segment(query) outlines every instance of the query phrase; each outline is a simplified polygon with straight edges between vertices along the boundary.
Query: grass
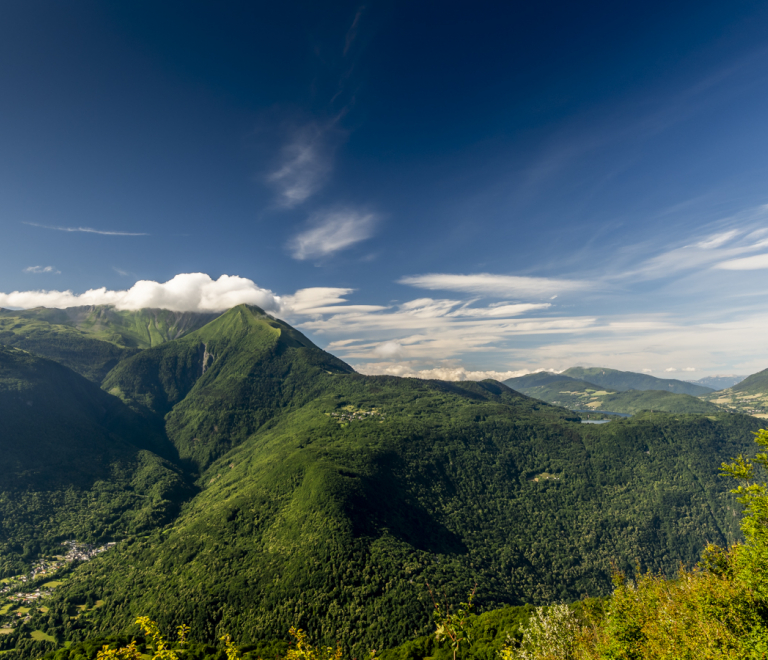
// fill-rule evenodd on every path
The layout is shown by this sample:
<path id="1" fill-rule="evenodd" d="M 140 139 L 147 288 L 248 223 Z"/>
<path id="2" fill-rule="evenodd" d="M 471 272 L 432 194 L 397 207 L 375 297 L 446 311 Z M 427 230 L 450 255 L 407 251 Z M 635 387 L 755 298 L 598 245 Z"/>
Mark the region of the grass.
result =
<path id="1" fill-rule="evenodd" d="M 37 641 L 43 641 L 56 642 L 55 638 L 39 630 L 35 630 L 30 633 L 31 638 Z"/>
<path id="2" fill-rule="evenodd" d="M 46 588 L 50 588 L 53 589 L 58 587 L 65 583 L 61 580 L 54 580 L 56 581 L 51 581 L 43 584 L 42 586 Z"/>

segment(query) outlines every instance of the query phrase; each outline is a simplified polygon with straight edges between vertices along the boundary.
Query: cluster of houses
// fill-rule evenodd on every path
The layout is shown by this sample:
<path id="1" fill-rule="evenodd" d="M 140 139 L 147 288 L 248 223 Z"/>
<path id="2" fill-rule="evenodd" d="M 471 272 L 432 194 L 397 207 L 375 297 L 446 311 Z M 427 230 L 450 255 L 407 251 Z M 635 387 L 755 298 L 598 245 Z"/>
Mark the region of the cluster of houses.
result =
<path id="1" fill-rule="evenodd" d="M 354 411 L 346 411 L 330 413 L 330 416 L 339 422 L 344 422 L 357 421 L 376 416 L 384 418 L 386 416 L 374 409 L 370 411 L 364 411 L 360 410 Z"/>
<path id="2" fill-rule="evenodd" d="M 79 543 L 75 541 L 66 541 L 61 544 L 70 548 L 64 557 L 64 561 L 68 562 L 79 561 L 87 561 L 115 546 L 117 542 L 110 542 L 101 546 L 95 546 L 88 544 Z"/>
<path id="3" fill-rule="evenodd" d="M 116 543 L 112 542 L 99 546 L 95 546 L 74 541 L 66 541 L 61 544 L 67 548 L 66 555 L 58 556 L 56 560 L 43 559 L 35 563 L 29 574 L 16 576 L 10 579 L 7 583 L 0 585 L 0 600 L 4 599 L 20 605 L 29 605 L 35 602 L 48 597 L 52 594 L 52 588 L 41 587 L 29 592 L 14 592 L 20 585 L 32 581 L 38 577 L 54 573 L 68 563 L 79 561 L 87 561 L 112 548 Z M 8 630 L 14 628 L 16 621 L 26 621 L 30 619 L 31 612 L 18 612 L 7 614 L 8 618 L 1 624 Z"/>

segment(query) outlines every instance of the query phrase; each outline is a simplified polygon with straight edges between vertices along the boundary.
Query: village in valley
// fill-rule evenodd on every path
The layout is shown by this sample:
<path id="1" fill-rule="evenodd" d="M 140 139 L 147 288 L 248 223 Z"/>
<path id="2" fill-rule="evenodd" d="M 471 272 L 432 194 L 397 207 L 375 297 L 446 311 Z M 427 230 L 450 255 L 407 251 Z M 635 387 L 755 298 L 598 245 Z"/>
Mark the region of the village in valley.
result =
<path id="1" fill-rule="evenodd" d="M 379 417 L 383 420 L 386 416 L 375 408 L 368 411 L 359 409 L 352 405 L 346 405 L 338 412 L 325 413 L 326 416 L 329 416 L 341 425 L 345 425 L 350 422 L 359 421 L 370 418 Z"/>
<path id="2" fill-rule="evenodd" d="M 70 540 L 62 543 L 64 553 L 53 557 L 37 560 L 28 574 L 17 575 L 0 580 L 0 634 L 10 634 L 20 623 L 29 621 L 36 609 L 48 611 L 41 603 L 52 594 L 53 590 L 65 582 L 63 576 L 56 575 L 73 564 L 88 561 L 115 546 L 115 542 L 97 546 Z M 46 582 L 40 582 L 46 578 L 52 578 Z"/>

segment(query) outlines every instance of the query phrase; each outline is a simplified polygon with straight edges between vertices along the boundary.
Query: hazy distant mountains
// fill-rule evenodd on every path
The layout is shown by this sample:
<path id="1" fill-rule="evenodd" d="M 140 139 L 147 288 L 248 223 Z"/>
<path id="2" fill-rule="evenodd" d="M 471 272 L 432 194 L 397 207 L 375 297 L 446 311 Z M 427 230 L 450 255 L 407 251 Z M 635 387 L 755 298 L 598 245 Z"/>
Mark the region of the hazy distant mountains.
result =
<path id="1" fill-rule="evenodd" d="M 254 307 L 242 305 L 220 315 L 177 314 L 154 309 L 119 313 L 111 309 L 0 311 L 0 450 L 7 459 L 0 480 L 0 566 L 7 576 L 65 539 L 119 541 L 112 550 L 78 568 L 45 607 L 65 613 L 90 601 L 101 603 L 76 620 L 33 613 L 29 626 L 57 639 L 81 639 L 95 631 L 115 632 L 126 628 L 139 612 L 157 618 L 164 628 L 187 622 L 207 640 L 231 632 L 241 644 L 282 639 L 289 625 L 303 626 L 320 643 L 346 639 L 354 652 L 391 646 L 430 630 L 430 604 L 423 585 L 426 579 L 457 600 L 477 581 L 480 606 L 550 602 L 609 592 L 611 561 L 630 571 L 638 560 L 649 570 L 668 572 L 697 559 L 707 540 L 727 544 L 740 535 L 728 484 L 716 476 L 720 463 L 752 448 L 752 432 L 764 423 L 752 416 L 724 411 L 717 403 L 675 391 L 679 386 L 720 395 L 698 385 L 606 369 L 532 374 L 507 385 L 493 381 L 459 383 L 361 375 L 290 326 Z M 603 408 L 635 414 L 600 426 L 585 426 L 568 407 Z M 766 377 L 758 375 L 740 385 L 745 392 L 763 387 Z M 0 639 L 7 649 L 18 643 L 18 631 Z"/>
<path id="2" fill-rule="evenodd" d="M 518 391 L 532 397 L 577 411 L 607 411 L 626 414 L 635 414 L 644 410 L 660 412 L 698 414 L 717 414 L 720 410 L 717 405 L 690 395 L 661 390 L 642 390 L 616 391 L 582 380 L 548 372 L 539 372 L 521 377 L 507 380 L 505 384 Z"/>
<path id="3" fill-rule="evenodd" d="M 692 386 L 681 381 L 648 378 L 645 374 L 637 374 L 606 369 L 592 370 L 574 368 L 560 374 L 541 372 L 507 380 L 505 384 L 529 396 L 574 410 L 581 411 L 597 410 L 628 414 L 634 414 L 644 410 L 675 413 L 711 414 L 719 412 L 717 405 L 688 394 L 672 391 L 678 389 L 699 390 L 698 386 Z M 614 383 L 613 387 L 574 377 L 582 373 L 603 383 Z M 637 386 L 624 391 L 615 385 L 625 386 L 632 385 Z M 711 389 L 699 388 L 709 393 Z M 657 387 L 645 389 L 650 385 Z"/>
<path id="4" fill-rule="evenodd" d="M 563 371 L 562 375 L 589 382 L 614 391 L 643 390 L 658 390 L 681 394 L 687 394 L 693 396 L 700 396 L 712 392 L 713 388 L 674 379 L 660 379 L 651 375 L 605 368 L 590 368 L 574 367 Z"/>
<path id="5" fill-rule="evenodd" d="M 711 388 L 717 391 L 732 387 L 744 380 L 748 376 L 738 375 L 727 375 L 725 376 L 712 376 L 703 378 L 692 382 L 696 384 Z"/>

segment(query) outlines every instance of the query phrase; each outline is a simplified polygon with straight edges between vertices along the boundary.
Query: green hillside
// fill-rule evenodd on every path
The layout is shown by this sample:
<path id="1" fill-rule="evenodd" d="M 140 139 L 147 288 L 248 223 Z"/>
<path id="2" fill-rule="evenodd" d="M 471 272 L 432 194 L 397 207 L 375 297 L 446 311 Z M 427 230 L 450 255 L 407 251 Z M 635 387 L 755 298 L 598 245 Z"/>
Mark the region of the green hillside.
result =
<path id="1" fill-rule="evenodd" d="M 423 584 L 427 579 L 456 602 L 477 581 L 480 607 L 549 602 L 609 592 L 611 560 L 631 571 L 637 559 L 644 568 L 672 573 L 680 562 L 694 562 L 707 540 L 726 543 L 738 537 L 738 523 L 727 487 L 716 475 L 720 462 L 750 449 L 758 421 L 746 416 L 645 414 L 599 426 L 581 425 L 570 412 L 519 394 L 497 382 L 451 383 L 359 375 L 289 327 L 254 308 L 240 306 L 185 337 L 142 352 L 120 363 L 104 384 L 149 419 L 164 415 L 166 432 L 201 488 L 170 527 L 123 540 L 114 550 L 78 568 L 49 604 L 59 612 L 96 599 L 103 604 L 77 620 L 60 621 L 36 613 L 30 624 L 53 637 L 74 639 L 125 629 L 136 614 L 153 615 L 165 626 L 187 622 L 208 641 L 230 631 L 241 644 L 283 639 L 290 625 L 302 626 L 319 642 L 345 641 L 354 652 L 389 647 L 428 632 L 430 603 Z"/>
<path id="2" fill-rule="evenodd" d="M 749 414 L 764 419 L 768 419 L 768 369 L 751 375 L 732 387 L 709 395 L 704 398 L 723 408 Z"/>
<path id="3" fill-rule="evenodd" d="M 14 310 L 0 309 L 0 345 L 13 346 L 56 361 L 94 382 L 101 383 L 105 376 L 122 360 L 135 354 L 140 350 L 180 337 L 204 325 L 218 315 L 212 314 L 179 313 L 160 310 L 117 311 L 111 305 L 62 309 L 37 308 L 29 310 Z"/>
<path id="4" fill-rule="evenodd" d="M 106 375 L 119 361 L 136 353 L 137 349 L 128 348 L 94 338 L 79 330 L 69 326 L 56 324 L 34 318 L 25 318 L 11 315 L 10 310 L 0 310 L 0 345 L 16 347 L 53 360 L 67 367 L 94 382 L 100 383 Z"/>
<path id="5" fill-rule="evenodd" d="M 641 390 L 658 390 L 681 394 L 687 394 L 693 396 L 701 396 L 713 392 L 712 388 L 674 379 L 661 379 L 645 374 L 615 370 L 606 368 L 591 368 L 573 367 L 564 371 L 563 375 L 593 383 L 603 388 L 614 391 Z"/>
<path id="6" fill-rule="evenodd" d="M 763 394 L 768 393 L 768 369 L 762 371 L 749 376 L 739 383 L 730 388 L 731 391 L 740 393 L 751 394 Z"/>
<path id="7" fill-rule="evenodd" d="M 573 410 L 598 410 L 629 414 L 633 414 L 645 410 L 660 412 L 691 414 L 717 414 L 721 410 L 716 404 L 688 395 L 656 390 L 612 392 L 592 383 L 547 372 L 541 372 L 517 378 L 509 379 L 504 383 L 513 389 L 532 397 Z"/>
<path id="8" fill-rule="evenodd" d="M 12 310 L 0 309 L 0 318 L 7 316 L 47 322 L 51 324 L 71 327 L 79 330 L 91 337 L 129 348 L 147 348 L 178 338 L 201 327 L 219 315 L 218 313 L 176 312 L 162 309 L 118 310 L 110 305 L 72 307 L 64 309 L 40 308 L 25 310 Z"/>
<path id="9" fill-rule="evenodd" d="M 648 391 L 631 391 L 614 393 L 599 398 L 599 405 L 589 404 L 593 407 L 605 410 L 633 414 L 646 410 L 658 412 L 666 412 L 684 414 L 717 414 L 720 410 L 716 405 L 687 394 L 678 394 L 666 391 L 646 390 Z"/>
<path id="10" fill-rule="evenodd" d="M 278 415 L 285 415 L 309 402 L 333 384 L 333 377 L 353 373 L 351 367 L 315 346 L 300 333 L 283 322 L 266 315 L 258 308 L 242 305 L 183 338 L 143 352 L 121 363 L 104 382 L 103 387 L 140 411 L 165 416 L 168 436 L 178 449 L 180 457 L 197 470 L 207 467 L 211 461 L 242 442 L 254 432 Z"/>
<path id="11" fill-rule="evenodd" d="M 40 550 L 51 549 L 62 540 L 70 538 L 91 542 L 124 537 L 130 533 L 152 529 L 173 519 L 182 500 L 192 494 L 179 469 L 160 455 L 173 459 L 175 451 L 163 434 L 150 426 L 117 399 L 65 367 L 17 349 L 0 346 L 0 448 L 3 458 L 3 469 L 0 473 L 0 571 L 5 575 L 18 573 L 24 560 L 34 559 Z"/>
<path id="12" fill-rule="evenodd" d="M 583 381 L 556 373 L 546 371 L 542 371 L 508 379 L 502 382 L 510 387 L 518 391 L 531 388 L 548 386 L 554 383 L 562 383 L 570 381 L 588 384 Z"/>

